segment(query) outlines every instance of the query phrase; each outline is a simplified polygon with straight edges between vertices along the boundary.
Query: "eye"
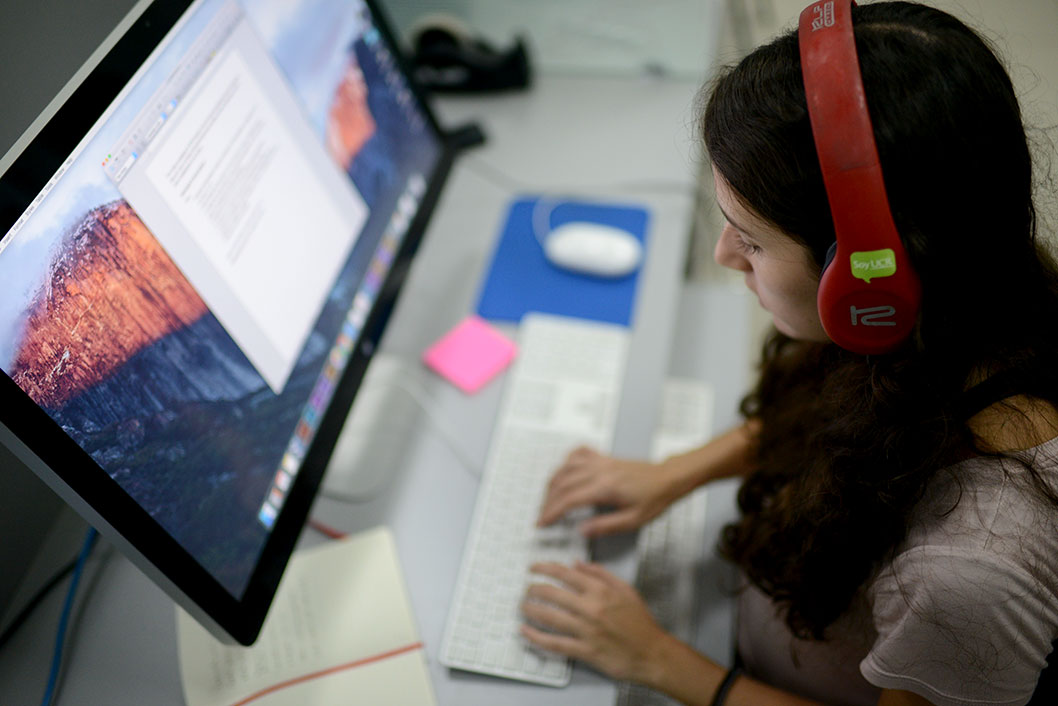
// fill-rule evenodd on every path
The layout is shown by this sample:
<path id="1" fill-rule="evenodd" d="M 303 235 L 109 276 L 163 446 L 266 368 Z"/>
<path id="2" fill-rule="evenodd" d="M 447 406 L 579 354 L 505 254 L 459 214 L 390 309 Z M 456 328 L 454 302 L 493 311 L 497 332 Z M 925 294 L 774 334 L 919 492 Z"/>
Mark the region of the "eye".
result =
<path id="1" fill-rule="evenodd" d="M 750 255 L 755 255 L 762 252 L 762 248 L 759 246 L 747 240 L 742 233 L 736 230 L 735 233 L 735 237 L 736 247 L 745 254 Z"/>

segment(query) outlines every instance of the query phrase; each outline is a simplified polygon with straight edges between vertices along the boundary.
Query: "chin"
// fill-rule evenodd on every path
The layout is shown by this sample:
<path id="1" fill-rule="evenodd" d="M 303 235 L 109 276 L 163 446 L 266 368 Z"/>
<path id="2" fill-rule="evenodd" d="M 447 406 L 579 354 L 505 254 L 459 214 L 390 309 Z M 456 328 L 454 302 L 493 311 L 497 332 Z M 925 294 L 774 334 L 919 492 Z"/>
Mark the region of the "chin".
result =
<path id="1" fill-rule="evenodd" d="M 773 316 L 773 325 L 779 332 L 791 338 L 799 340 L 803 337 L 786 322 L 778 319 Z"/>
<path id="2" fill-rule="evenodd" d="M 776 329 L 781 333 L 795 340 L 810 342 L 829 342 L 830 340 L 820 326 L 811 326 L 795 327 L 786 322 L 773 317 L 773 323 Z"/>

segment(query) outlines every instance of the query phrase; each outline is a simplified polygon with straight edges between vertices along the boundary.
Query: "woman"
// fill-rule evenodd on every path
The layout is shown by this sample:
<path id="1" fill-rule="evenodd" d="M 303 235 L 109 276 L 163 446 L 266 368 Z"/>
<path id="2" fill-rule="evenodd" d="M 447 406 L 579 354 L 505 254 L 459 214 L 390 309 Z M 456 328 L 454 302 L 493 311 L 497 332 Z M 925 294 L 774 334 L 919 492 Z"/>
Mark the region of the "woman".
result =
<path id="1" fill-rule="evenodd" d="M 760 382 L 741 407 L 747 422 L 697 450 L 656 465 L 612 459 L 583 448 L 573 453 L 552 479 L 539 521 L 546 526 L 576 506 L 604 505 L 616 508 L 585 523 L 582 531 L 593 536 L 640 527 L 692 488 L 721 477 L 742 476 L 739 520 L 725 529 L 720 549 L 741 568 L 747 586 L 739 595 L 738 647 L 747 674 L 729 673 L 660 630 L 633 589 L 595 565 L 538 565 L 533 570 L 561 582 L 531 586 L 524 607 L 524 636 L 533 643 L 586 661 L 614 677 L 644 683 L 687 703 L 768 704 L 1023 704 L 1029 701 L 1058 631 L 1058 269 L 1036 239 L 1032 165 L 1019 109 L 1009 78 L 991 50 L 974 32 L 946 13 L 911 3 L 879 2 L 853 8 L 853 25 L 863 81 L 893 218 L 921 284 L 921 307 L 910 339 L 884 356 L 851 353 L 828 341 L 815 303 L 820 271 L 835 235 L 806 107 L 797 35 L 790 32 L 754 52 L 715 81 L 701 123 L 714 169 L 717 201 L 727 220 L 714 254 L 718 263 L 744 273 L 746 283 L 773 317 L 776 330 L 765 345 Z"/>

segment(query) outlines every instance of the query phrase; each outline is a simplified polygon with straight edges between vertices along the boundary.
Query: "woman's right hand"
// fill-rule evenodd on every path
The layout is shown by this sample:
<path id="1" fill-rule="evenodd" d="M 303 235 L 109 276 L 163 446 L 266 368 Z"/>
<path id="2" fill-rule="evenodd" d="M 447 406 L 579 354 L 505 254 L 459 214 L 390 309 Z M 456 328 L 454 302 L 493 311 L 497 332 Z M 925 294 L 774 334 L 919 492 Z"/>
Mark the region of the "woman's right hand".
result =
<path id="1" fill-rule="evenodd" d="M 570 511 L 584 506 L 606 506 L 613 509 L 592 517 L 581 524 L 580 531 L 586 536 L 591 537 L 632 530 L 642 526 L 665 510 L 681 493 L 667 469 L 661 464 L 616 459 L 586 447 L 580 447 L 571 452 L 550 481 L 537 524 L 542 527 L 552 524 Z"/>

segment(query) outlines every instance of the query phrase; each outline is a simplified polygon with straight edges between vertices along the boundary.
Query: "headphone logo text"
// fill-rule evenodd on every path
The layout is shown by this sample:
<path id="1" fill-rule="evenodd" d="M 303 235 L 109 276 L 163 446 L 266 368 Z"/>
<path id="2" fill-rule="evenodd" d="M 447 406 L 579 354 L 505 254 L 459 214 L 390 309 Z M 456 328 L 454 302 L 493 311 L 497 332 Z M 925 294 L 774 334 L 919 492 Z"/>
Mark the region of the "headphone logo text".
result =
<path id="1" fill-rule="evenodd" d="M 829 1 L 817 6 L 813 8 L 813 12 L 817 16 L 812 19 L 812 31 L 817 31 L 827 27 L 831 27 L 835 25 L 834 0 Z"/>
<path id="2" fill-rule="evenodd" d="M 869 285 L 871 279 L 888 277 L 894 275 L 897 269 L 895 253 L 890 247 L 878 250 L 853 252 L 850 257 L 850 266 L 853 277 L 862 280 Z"/>
<path id="3" fill-rule="evenodd" d="M 896 321 L 884 320 L 896 316 L 896 309 L 892 306 L 881 306 L 862 308 L 858 309 L 854 306 L 850 306 L 851 322 L 853 326 L 859 325 L 868 326 L 896 326 Z"/>

